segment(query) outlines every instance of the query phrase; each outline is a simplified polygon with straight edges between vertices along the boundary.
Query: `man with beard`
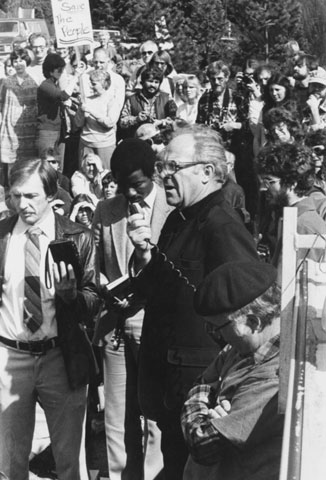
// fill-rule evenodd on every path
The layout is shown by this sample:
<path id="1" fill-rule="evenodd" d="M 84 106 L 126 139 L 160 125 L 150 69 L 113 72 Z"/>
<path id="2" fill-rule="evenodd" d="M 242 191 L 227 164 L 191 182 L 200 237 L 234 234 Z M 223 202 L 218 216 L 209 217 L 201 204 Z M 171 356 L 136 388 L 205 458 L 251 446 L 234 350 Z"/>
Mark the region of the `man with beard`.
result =
<path id="1" fill-rule="evenodd" d="M 298 211 L 297 232 L 300 234 L 318 234 L 325 235 L 326 231 L 326 223 L 316 210 L 316 206 L 312 198 L 308 196 L 313 186 L 315 179 L 315 169 L 313 151 L 299 144 L 280 143 L 268 146 L 263 148 L 258 156 L 257 168 L 262 182 L 265 186 L 269 194 L 270 202 L 276 211 L 275 222 L 277 229 L 276 245 L 272 261 L 275 266 L 280 266 L 282 241 L 281 228 L 281 219 L 283 212 L 283 207 L 287 206 L 292 207 L 296 207 Z"/>
<path id="2" fill-rule="evenodd" d="M 294 86 L 294 96 L 296 100 L 298 106 L 298 110 L 300 118 L 302 118 L 304 111 L 307 107 L 306 103 L 308 99 L 309 95 L 309 84 L 310 72 L 316 70 L 318 67 L 318 63 L 316 57 L 306 54 L 303 52 L 299 52 L 295 60 L 293 68 L 293 77 L 295 81 Z"/>
<path id="3" fill-rule="evenodd" d="M 158 67 L 147 67 L 141 74 L 141 78 L 142 90 L 129 97 L 126 101 L 122 111 L 119 124 L 123 131 L 123 138 L 133 137 L 138 127 L 145 123 L 153 123 L 157 124 L 163 122 L 156 122 L 159 120 L 171 120 L 175 119 L 177 107 L 174 101 L 169 99 L 169 94 L 160 91 L 160 87 L 163 80 L 163 73 Z"/>

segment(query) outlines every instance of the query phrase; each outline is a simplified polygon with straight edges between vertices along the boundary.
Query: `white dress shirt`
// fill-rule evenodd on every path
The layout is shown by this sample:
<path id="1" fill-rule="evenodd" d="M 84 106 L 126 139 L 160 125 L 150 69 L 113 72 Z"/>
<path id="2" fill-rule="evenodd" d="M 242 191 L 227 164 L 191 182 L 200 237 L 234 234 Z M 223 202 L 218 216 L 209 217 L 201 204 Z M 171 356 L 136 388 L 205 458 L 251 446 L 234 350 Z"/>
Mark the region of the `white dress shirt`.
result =
<path id="1" fill-rule="evenodd" d="M 48 248 L 49 242 L 55 239 L 55 223 L 53 211 L 51 210 L 36 226 L 43 230 L 39 238 L 40 242 L 41 259 L 40 266 L 41 298 L 43 318 L 43 322 L 40 328 L 33 334 L 24 323 L 23 313 L 24 303 L 25 245 L 27 238 L 25 232 L 31 227 L 26 224 L 19 218 L 14 228 L 10 238 L 6 256 L 4 272 L 4 281 L 2 299 L 2 304 L 0 307 L 0 335 L 7 338 L 21 341 L 40 340 L 57 336 L 57 326 L 55 318 L 55 305 L 54 300 L 55 294 L 52 270 L 53 266 L 53 259 L 49 254 L 49 271 L 51 279 L 51 288 L 46 288 L 45 281 L 46 253 Z"/>

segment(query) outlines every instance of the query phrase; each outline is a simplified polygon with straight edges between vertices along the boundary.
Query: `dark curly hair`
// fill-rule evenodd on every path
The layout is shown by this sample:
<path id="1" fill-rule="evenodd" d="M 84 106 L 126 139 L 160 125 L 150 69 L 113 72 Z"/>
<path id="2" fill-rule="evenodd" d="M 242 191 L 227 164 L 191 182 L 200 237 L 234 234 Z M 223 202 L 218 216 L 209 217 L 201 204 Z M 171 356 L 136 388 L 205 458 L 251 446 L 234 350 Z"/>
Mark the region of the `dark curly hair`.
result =
<path id="1" fill-rule="evenodd" d="M 146 80 L 152 79 L 157 80 L 161 83 L 162 83 L 164 76 L 164 74 L 158 67 L 154 66 L 149 66 L 144 69 L 141 73 L 141 81 L 142 85 Z"/>
<path id="2" fill-rule="evenodd" d="M 26 66 L 29 66 L 31 63 L 31 57 L 30 57 L 28 49 L 24 48 L 19 48 L 19 49 L 12 51 L 9 58 L 10 58 L 11 64 L 13 64 L 13 61 L 18 59 L 20 58 L 26 62 Z"/>
<path id="3" fill-rule="evenodd" d="M 266 137 L 268 141 L 275 141 L 275 136 L 273 130 L 275 127 L 283 123 L 286 125 L 291 135 L 295 141 L 301 141 L 304 136 L 300 123 L 296 115 L 292 112 L 281 107 L 275 107 L 266 112 L 263 118 L 263 123 L 266 130 Z"/>
<path id="4" fill-rule="evenodd" d="M 290 187 L 295 186 L 294 192 L 300 197 L 306 195 L 312 187 L 315 179 L 314 158 L 312 150 L 307 147 L 297 143 L 290 144 L 288 143 L 275 143 L 265 147 L 259 152 L 257 160 L 257 173 L 261 175 L 271 175 L 280 178 L 281 186 Z"/>

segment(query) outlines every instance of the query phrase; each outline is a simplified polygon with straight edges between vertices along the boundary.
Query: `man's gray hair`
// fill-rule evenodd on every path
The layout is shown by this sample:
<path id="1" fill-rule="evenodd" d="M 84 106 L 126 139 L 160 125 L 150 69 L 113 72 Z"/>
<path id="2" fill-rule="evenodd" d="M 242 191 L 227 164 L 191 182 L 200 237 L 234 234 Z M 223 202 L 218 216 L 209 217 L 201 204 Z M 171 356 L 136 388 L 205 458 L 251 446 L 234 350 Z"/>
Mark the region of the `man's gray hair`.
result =
<path id="1" fill-rule="evenodd" d="M 261 321 L 262 327 L 264 328 L 272 323 L 273 319 L 278 318 L 281 312 L 281 291 L 279 286 L 275 283 L 265 291 L 262 295 L 258 297 L 249 304 L 243 307 L 235 312 L 228 315 L 228 319 L 234 321 L 244 316 L 244 315 L 251 314 L 258 317 Z"/>
<path id="2" fill-rule="evenodd" d="M 226 160 L 225 150 L 222 144 L 221 138 L 219 134 L 208 126 L 200 125 L 193 125 L 185 127 L 176 130 L 174 137 L 184 134 L 189 134 L 194 138 L 195 144 L 195 149 L 193 161 L 208 163 L 214 165 L 216 177 L 220 180 L 224 182 L 228 172 Z"/>

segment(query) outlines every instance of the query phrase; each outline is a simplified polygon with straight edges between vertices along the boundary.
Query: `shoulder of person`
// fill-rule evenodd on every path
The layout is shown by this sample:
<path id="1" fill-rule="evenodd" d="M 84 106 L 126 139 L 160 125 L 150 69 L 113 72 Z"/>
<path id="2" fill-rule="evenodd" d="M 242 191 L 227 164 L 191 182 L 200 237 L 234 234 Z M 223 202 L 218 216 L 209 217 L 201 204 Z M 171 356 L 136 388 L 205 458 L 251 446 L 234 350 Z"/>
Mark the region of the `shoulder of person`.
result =
<path id="1" fill-rule="evenodd" d="M 76 223 L 72 221 L 68 218 L 64 216 L 55 213 L 56 233 L 56 238 L 60 238 L 63 236 L 72 236 L 77 235 L 84 234 L 91 237 L 93 236 L 93 232 L 83 225 Z"/>
<path id="2" fill-rule="evenodd" d="M 16 213 L 15 215 L 8 217 L 0 221 L 0 238 L 2 238 L 12 231 L 18 219 L 18 215 Z"/>
<path id="3" fill-rule="evenodd" d="M 113 197 L 108 199 L 104 199 L 102 200 L 98 203 L 96 208 L 99 209 L 103 210 L 105 212 L 112 212 L 112 210 L 121 209 L 126 209 L 128 205 L 128 201 L 126 199 L 123 194 L 118 194 Z"/>
<path id="4" fill-rule="evenodd" d="M 172 100 L 169 94 L 165 92 L 161 91 L 160 90 L 157 96 L 157 98 L 162 98 L 166 104 L 169 100 Z"/>

